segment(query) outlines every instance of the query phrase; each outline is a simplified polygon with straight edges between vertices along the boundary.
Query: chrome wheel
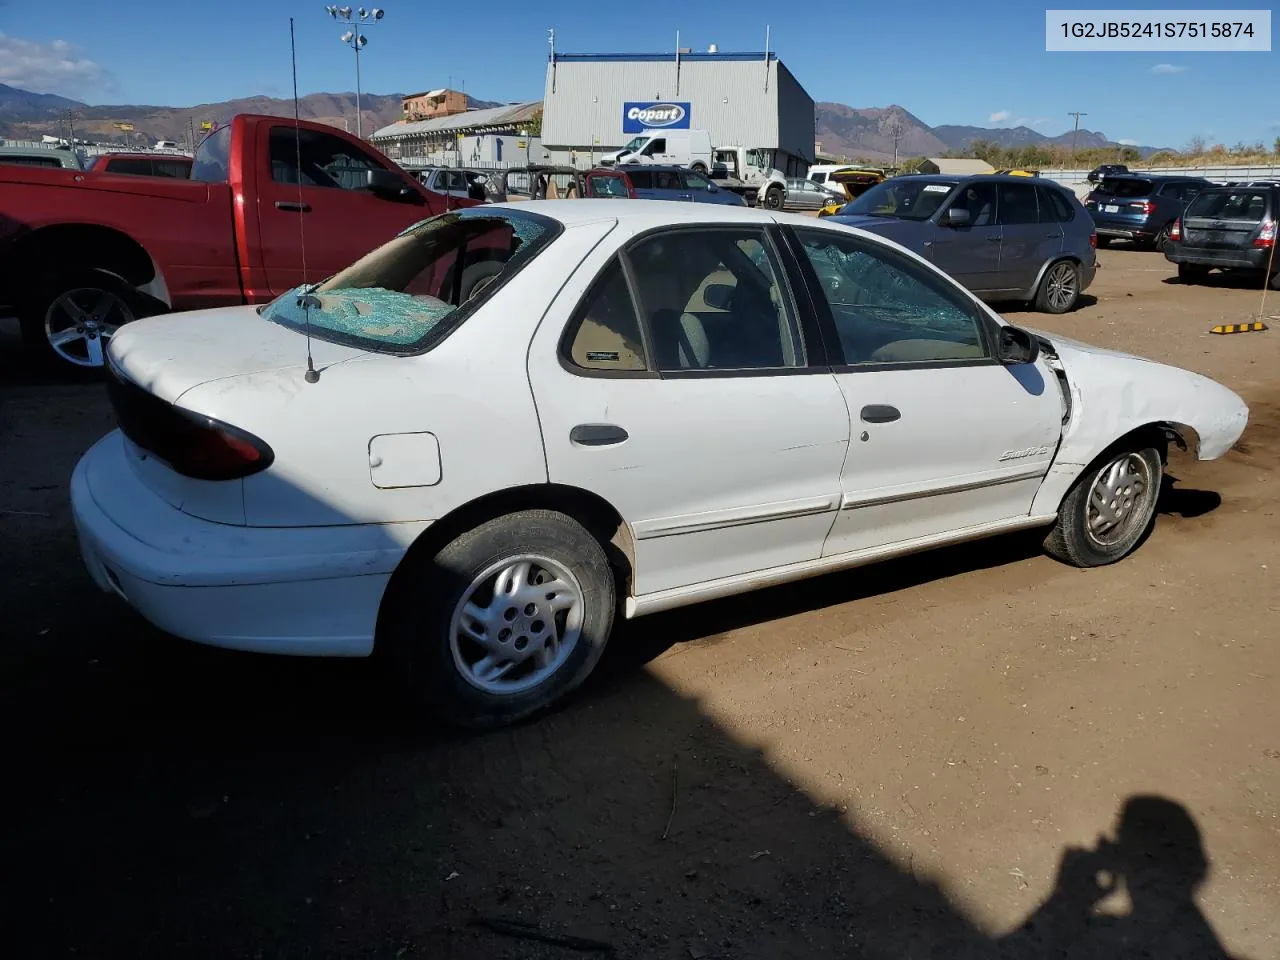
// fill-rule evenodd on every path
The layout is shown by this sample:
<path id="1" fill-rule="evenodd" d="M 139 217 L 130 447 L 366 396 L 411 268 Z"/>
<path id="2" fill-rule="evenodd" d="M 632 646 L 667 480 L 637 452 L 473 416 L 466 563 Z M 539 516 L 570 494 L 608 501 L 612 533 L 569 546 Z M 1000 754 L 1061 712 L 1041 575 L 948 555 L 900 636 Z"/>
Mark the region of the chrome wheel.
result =
<path id="1" fill-rule="evenodd" d="M 1155 492 L 1150 467 L 1146 460 L 1138 453 L 1126 453 L 1116 458 L 1100 470 L 1090 489 L 1087 501 L 1086 528 L 1089 538 L 1102 547 L 1108 547 L 1124 540 L 1143 528 L 1149 520 Z"/>
<path id="2" fill-rule="evenodd" d="M 121 297 L 111 291 L 92 287 L 70 289 L 58 296 L 47 309 L 44 320 L 44 332 L 50 346 L 59 359 L 81 367 L 101 367 L 104 363 L 107 343 L 119 327 L 135 319 L 133 311 Z"/>
<path id="3" fill-rule="evenodd" d="M 580 639 L 585 607 L 582 587 L 572 572 L 558 562 L 542 556 L 526 555 L 502 560 L 489 566 L 474 579 L 455 607 L 450 625 L 450 645 L 455 667 L 469 684 L 489 694 L 515 695 L 542 683 L 566 662 Z"/>
<path id="4" fill-rule="evenodd" d="M 1076 270 L 1073 265 L 1067 262 L 1061 262 L 1051 266 L 1044 280 L 1047 290 L 1046 300 L 1055 311 L 1065 311 L 1074 303 L 1078 292 L 1078 282 Z"/>

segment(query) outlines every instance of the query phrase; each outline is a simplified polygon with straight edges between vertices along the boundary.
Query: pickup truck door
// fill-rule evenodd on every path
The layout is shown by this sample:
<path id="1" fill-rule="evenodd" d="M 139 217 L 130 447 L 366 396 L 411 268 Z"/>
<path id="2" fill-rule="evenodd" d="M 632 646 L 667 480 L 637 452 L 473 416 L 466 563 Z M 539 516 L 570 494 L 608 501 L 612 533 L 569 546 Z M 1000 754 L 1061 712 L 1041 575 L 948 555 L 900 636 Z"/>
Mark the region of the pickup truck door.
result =
<path id="1" fill-rule="evenodd" d="M 347 138 L 287 124 L 263 126 L 258 145 L 257 200 L 261 263 L 270 292 L 275 296 L 302 283 L 305 261 L 306 282 L 317 282 L 339 271 L 410 225 L 432 214 L 421 191 L 410 177 Z M 368 171 L 390 169 L 401 173 L 410 192 L 400 199 L 374 195 L 367 187 Z"/>

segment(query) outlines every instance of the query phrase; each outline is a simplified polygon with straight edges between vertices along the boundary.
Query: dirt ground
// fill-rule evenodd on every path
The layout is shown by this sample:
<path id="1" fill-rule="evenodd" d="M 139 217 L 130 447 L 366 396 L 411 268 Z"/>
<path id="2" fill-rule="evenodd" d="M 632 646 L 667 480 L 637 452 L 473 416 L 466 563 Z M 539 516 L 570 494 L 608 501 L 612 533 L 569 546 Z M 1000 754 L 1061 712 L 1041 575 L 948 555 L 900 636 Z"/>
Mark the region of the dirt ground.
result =
<path id="1" fill-rule="evenodd" d="M 1086 573 L 1049 561 L 1026 536 L 968 546 L 634 622 L 617 634 L 601 676 L 556 714 L 518 728 L 475 737 L 415 724 L 388 695 L 377 664 L 273 659 L 197 648 L 160 634 L 93 587 L 81 568 L 67 505 L 67 480 L 77 456 L 112 423 L 101 389 L 26 379 L 11 339 L 0 343 L 0 495 L 0 716 L 5 746 L 0 807 L 0 936 L 5 956 L 121 958 L 552 958 L 606 954 L 629 958 L 1215 957 L 1280 957 L 1280 674 L 1275 497 L 1280 401 L 1280 331 L 1211 337 L 1210 325 L 1252 318 L 1260 292 L 1231 286 L 1182 287 L 1159 255 L 1113 248 L 1082 309 L 1059 319 L 1018 312 L 1014 320 L 1188 367 L 1221 379 L 1251 403 L 1252 421 L 1239 448 L 1215 464 L 1174 460 L 1154 535 L 1130 560 Z"/>

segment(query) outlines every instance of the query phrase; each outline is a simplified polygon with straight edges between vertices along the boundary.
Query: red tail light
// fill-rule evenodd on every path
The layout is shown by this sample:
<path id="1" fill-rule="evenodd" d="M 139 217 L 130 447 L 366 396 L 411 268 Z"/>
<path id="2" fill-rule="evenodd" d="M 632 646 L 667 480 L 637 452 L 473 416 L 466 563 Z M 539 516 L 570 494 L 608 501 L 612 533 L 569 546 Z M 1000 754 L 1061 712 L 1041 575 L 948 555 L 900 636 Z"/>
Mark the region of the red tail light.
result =
<path id="1" fill-rule="evenodd" d="M 1089 240 L 1090 245 L 1093 249 L 1097 247 L 1097 235 L 1096 231 L 1091 233 Z"/>
<path id="2" fill-rule="evenodd" d="M 112 365 L 108 364 L 108 393 L 122 431 L 138 447 L 170 466 L 175 472 L 194 479 L 216 481 L 239 479 L 265 470 L 273 461 L 273 452 L 263 441 L 240 429 L 212 418 L 179 408 L 164 401 L 121 376 Z"/>
<path id="3" fill-rule="evenodd" d="M 1131 206 L 1140 212 L 1144 215 L 1150 215 L 1155 209 L 1155 202 L 1151 200 L 1145 200 L 1132 203 Z"/>
<path id="4" fill-rule="evenodd" d="M 1264 220 L 1261 226 L 1261 230 L 1258 237 L 1254 239 L 1253 246 L 1259 248 L 1271 248 L 1275 244 L 1277 228 L 1275 220 Z"/>
<path id="5" fill-rule="evenodd" d="M 1173 241 L 1181 241 L 1182 237 L 1182 231 L 1180 219 L 1174 221 L 1169 230 L 1169 239 Z"/>

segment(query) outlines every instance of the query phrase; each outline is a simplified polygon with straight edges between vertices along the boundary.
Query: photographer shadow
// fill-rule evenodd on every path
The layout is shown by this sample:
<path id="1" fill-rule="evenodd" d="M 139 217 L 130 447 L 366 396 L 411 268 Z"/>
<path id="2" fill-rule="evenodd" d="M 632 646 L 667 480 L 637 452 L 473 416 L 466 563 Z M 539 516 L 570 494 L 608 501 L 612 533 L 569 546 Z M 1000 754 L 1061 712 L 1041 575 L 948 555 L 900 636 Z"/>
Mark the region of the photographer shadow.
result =
<path id="1" fill-rule="evenodd" d="M 1062 855 L 1055 890 L 1019 928 L 1000 940 L 996 954 L 1002 959 L 1052 957 L 1064 960 L 1193 960 L 1231 960 L 1195 901 L 1195 894 L 1208 875 L 1209 864 L 1195 820 L 1183 805 L 1159 796 L 1130 796 L 1122 809 L 1114 841 L 1100 836 L 1095 849 L 1067 848 Z M 1125 915 L 1099 911 L 1102 902 L 1123 890 L 1131 906 Z"/>

